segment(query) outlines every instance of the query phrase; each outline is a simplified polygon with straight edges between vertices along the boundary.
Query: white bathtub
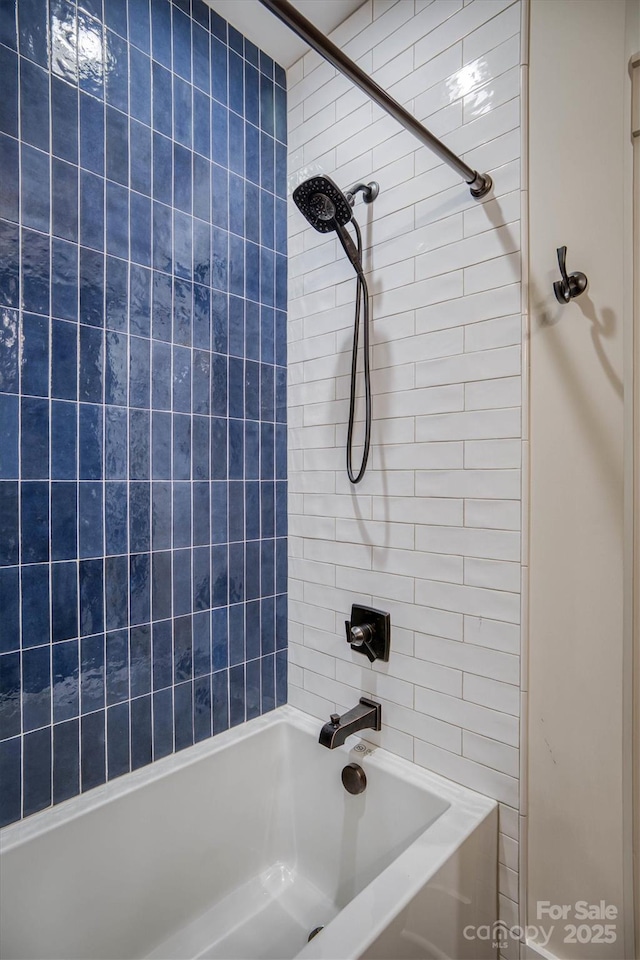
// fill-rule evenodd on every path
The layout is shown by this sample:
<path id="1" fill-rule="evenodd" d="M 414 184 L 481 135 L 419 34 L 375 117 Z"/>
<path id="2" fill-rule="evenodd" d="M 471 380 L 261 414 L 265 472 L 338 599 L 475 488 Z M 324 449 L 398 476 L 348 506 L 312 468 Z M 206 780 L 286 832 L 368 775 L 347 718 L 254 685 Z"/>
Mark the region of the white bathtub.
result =
<path id="1" fill-rule="evenodd" d="M 342 748 L 331 751 L 317 744 L 320 723 L 290 707 L 285 707 L 2 831 L 0 845 L 0 939 L 3 958 L 213 958 L 405 958 L 481 958 L 494 956 L 490 943 L 469 938 L 468 925 L 491 924 L 496 918 L 497 818 L 496 803 L 375 748 L 352 736 Z M 347 794 L 339 778 L 344 764 L 356 760 L 365 769 L 369 784 L 363 795 Z M 307 944 L 308 933 L 321 924 L 326 928 Z"/>

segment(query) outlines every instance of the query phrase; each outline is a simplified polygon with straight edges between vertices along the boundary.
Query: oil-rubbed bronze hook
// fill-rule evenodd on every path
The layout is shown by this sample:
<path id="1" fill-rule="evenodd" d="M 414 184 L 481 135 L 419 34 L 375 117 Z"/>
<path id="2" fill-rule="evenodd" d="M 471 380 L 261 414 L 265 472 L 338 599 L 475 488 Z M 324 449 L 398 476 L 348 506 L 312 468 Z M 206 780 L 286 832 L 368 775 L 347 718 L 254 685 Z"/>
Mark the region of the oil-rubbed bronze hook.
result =
<path id="1" fill-rule="evenodd" d="M 577 297 L 584 292 L 587 286 L 588 282 L 586 275 L 579 271 L 574 272 L 568 275 L 566 269 L 566 259 L 567 247 L 563 246 L 557 249 L 557 253 L 558 263 L 561 274 L 561 280 L 554 282 L 553 287 L 555 296 L 559 303 L 564 304 L 569 303 L 571 299 Z"/>

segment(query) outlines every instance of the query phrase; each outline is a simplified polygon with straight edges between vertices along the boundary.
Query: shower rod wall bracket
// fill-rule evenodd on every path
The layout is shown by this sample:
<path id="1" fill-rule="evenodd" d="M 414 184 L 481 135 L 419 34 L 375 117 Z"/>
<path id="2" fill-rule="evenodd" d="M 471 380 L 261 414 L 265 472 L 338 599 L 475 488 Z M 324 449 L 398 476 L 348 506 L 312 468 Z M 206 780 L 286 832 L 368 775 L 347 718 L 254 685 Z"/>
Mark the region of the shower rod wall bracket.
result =
<path id="1" fill-rule="evenodd" d="M 381 107 L 437 155 L 450 167 L 463 178 L 470 187 L 471 196 L 475 199 L 480 199 L 487 195 L 492 187 L 492 178 L 487 174 L 482 174 L 472 168 L 462 160 L 381 87 L 310 21 L 305 18 L 288 0 L 259 0 L 262 4 Z"/>

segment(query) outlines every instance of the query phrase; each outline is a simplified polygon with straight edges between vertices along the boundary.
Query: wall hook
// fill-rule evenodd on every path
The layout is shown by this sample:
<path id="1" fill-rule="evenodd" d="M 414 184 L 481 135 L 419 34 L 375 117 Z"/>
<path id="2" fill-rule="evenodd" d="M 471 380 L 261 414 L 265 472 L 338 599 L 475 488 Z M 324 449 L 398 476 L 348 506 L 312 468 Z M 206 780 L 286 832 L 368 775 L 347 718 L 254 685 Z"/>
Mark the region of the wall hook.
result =
<path id="1" fill-rule="evenodd" d="M 561 280 L 553 283 L 554 294 L 558 302 L 562 304 L 569 303 L 571 299 L 576 298 L 584 292 L 587 286 L 588 282 L 586 275 L 579 271 L 574 272 L 568 275 L 566 269 L 566 260 L 567 246 L 557 247 L 557 253 L 558 263 L 561 274 Z"/>

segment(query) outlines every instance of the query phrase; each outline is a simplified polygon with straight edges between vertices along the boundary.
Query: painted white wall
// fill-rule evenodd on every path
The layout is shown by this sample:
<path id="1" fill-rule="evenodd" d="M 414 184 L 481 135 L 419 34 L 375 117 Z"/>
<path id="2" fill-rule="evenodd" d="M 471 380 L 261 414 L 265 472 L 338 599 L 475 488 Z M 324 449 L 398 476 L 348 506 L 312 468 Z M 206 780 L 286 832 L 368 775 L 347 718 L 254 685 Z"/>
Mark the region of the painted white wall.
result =
<path id="1" fill-rule="evenodd" d="M 530 154 L 531 470 L 528 731 L 527 883 L 529 924 L 552 925 L 537 918 L 537 901 L 573 905 L 578 900 L 615 905 L 619 911 L 615 943 L 570 943 L 562 922 L 556 924 L 547 949 L 559 957 L 631 957 L 631 943 L 624 940 L 624 924 L 632 925 L 632 902 L 627 889 L 627 911 L 623 917 L 625 872 L 631 837 L 623 835 L 624 792 L 630 776 L 630 757 L 625 751 L 624 625 L 623 621 L 624 501 L 624 368 L 625 328 L 631 321 L 628 298 L 630 225 L 625 213 L 632 201 L 624 170 L 630 167 L 629 77 L 625 41 L 626 2 L 532 0 L 530 59 Z M 585 271 L 590 289 L 570 306 L 558 306 L 550 286 L 556 277 L 555 248 L 567 244 L 569 268 Z"/>
<path id="2" fill-rule="evenodd" d="M 320 719 L 353 706 L 364 692 L 383 702 L 383 728 L 378 740 L 386 748 L 501 801 L 500 875 L 501 915 L 509 923 L 517 922 L 519 768 L 521 552 L 521 267 L 520 3 L 509 0 L 398 0 L 368 0 L 331 37 L 375 79 L 468 162 L 495 177 L 495 195 L 484 202 L 473 201 L 465 184 L 318 56 L 310 52 L 289 71 L 290 187 L 315 172 L 325 172 L 343 187 L 356 180 L 378 179 L 382 191 L 372 207 L 356 204 L 367 247 L 365 261 L 372 294 L 374 428 L 368 476 L 356 489 L 349 484 L 344 467 L 355 280 L 336 239 L 315 233 L 291 203 L 289 265 L 290 702 Z M 393 649 L 389 663 L 373 666 L 347 646 L 343 622 L 357 600 L 391 612 Z"/>

